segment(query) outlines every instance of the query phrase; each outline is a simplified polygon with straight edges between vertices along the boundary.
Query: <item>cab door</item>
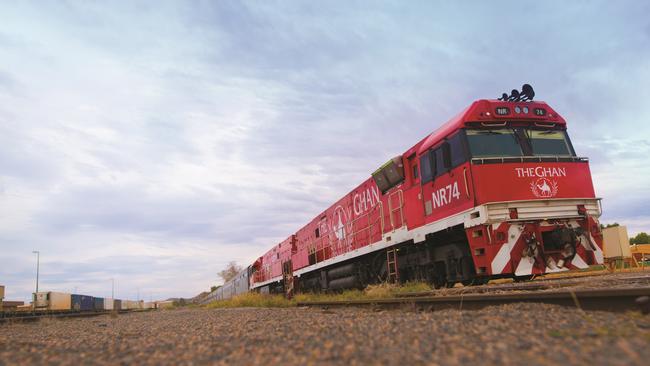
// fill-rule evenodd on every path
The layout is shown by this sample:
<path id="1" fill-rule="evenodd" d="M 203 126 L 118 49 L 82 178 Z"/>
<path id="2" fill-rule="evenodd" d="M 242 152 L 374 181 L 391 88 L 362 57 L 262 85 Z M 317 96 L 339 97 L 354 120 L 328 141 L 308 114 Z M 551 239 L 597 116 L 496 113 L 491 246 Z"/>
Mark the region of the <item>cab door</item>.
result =
<path id="1" fill-rule="evenodd" d="M 290 259 L 282 263 L 282 272 L 284 288 L 285 295 L 287 299 L 291 299 L 293 297 L 294 289 L 294 283 L 293 268 L 291 259 Z"/>
<path id="2" fill-rule="evenodd" d="M 420 169 L 419 161 L 415 152 L 406 158 L 406 183 L 404 189 L 405 220 L 408 230 L 421 226 L 424 222 L 424 207 L 422 199 L 422 193 Z"/>

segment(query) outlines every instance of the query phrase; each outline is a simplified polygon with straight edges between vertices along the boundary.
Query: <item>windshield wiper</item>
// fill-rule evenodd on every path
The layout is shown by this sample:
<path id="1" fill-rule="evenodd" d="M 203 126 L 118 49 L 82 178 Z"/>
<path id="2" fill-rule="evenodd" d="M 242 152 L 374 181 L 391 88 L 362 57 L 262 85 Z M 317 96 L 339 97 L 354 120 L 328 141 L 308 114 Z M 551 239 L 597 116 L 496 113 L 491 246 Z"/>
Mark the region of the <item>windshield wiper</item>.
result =
<path id="1" fill-rule="evenodd" d="M 477 132 L 479 133 L 477 134 L 486 135 L 501 135 L 501 133 L 490 130 L 481 130 Z"/>
<path id="2" fill-rule="evenodd" d="M 512 129 L 516 137 L 519 141 L 518 142 L 522 148 L 524 155 L 533 155 L 532 150 L 532 141 L 526 130 L 522 128 L 513 129 L 515 128 Z"/>

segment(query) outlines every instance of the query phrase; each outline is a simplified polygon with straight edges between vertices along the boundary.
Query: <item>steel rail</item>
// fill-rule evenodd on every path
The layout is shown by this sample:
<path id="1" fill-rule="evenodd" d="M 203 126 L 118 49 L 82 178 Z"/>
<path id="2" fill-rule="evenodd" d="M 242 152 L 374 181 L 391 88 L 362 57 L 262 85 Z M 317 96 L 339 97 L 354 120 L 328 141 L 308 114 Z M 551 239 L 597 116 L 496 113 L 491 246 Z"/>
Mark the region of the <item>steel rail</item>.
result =
<path id="1" fill-rule="evenodd" d="M 37 321 L 41 319 L 52 319 L 75 318 L 93 317 L 97 316 L 115 314 L 120 314 L 141 312 L 150 311 L 156 309 L 138 309 L 130 310 L 126 310 L 112 311 L 111 310 L 105 311 L 89 311 L 85 312 L 73 311 L 47 312 L 0 312 L 0 324 L 6 323 L 23 322 Z"/>
<path id="2" fill-rule="evenodd" d="M 487 293 L 501 291 L 522 291 L 545 290 L 550 290 L 584 285 L 587 281 L 576 281 L 576 279 L 585 278 L 584 277 L 572 278 L 568 280 L 564 278 L 535 280 L 523 283 L 511 283 L 487 285 L 443 289 L 427 291 L 407 292 L 396 294 L 395 297 L 421 297 L 428 296 L 461 294 L 480 293 Z M 646 276 L 641 276 L 617 278 L 607 278 L 597 280 L 601 283 L 612 283 L 612 285 L 631 285 L 635 283 L 641 282 L 645 285 L 650 285 L 650 275 Z"/>
<path id="3" fill-rule="evenodd" d="M 646 306 L 650 295 L 650 287 L 639 287 L 635 288 L 575 290 L 575 291 L 564 289 L 558 291 L 542 292 L 537 291 L 499 294 L 466 294 L 442 296 L 408 297 L 385 298 L 357 300 L 298 302 L 297 306 L 316 307 L 360 307 L 391 308 L 410 307 L 417 310 L 436 310 L 448 308 L 464 309 L 478 309 L 488 306 L 515 303 L 545 303 L 576 307 L 583 310 L 598 310 L 618 312 L 637 310 L 642 306 Z M 646 300 L 636 301 L 641 298 Z"/>

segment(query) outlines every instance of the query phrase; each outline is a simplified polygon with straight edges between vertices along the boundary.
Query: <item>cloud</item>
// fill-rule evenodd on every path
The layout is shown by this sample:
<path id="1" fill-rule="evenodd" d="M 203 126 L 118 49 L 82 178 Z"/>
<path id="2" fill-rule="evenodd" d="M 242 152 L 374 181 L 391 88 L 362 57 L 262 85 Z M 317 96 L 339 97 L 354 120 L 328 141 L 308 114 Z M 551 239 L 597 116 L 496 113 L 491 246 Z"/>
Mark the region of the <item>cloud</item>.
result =
<path id="1" fill-rule="evenodd" d="M 491 97 L 530 81 L 539 95 L 569 120 L 569 132 L 579 154 L 589 156 L 597 194 L 603 198 L 603 222 L 630 222 L 630 232 L 648 230 L 647 162 L 650 109 L 641 101 L 648 100 L 650 21 L 644 16 L 650 9 L 645 2 L 582 4 L 547 2 L 539 4 L 399 4 L 394 2 L 329 4 L 248 3 L 223 1 L 187 4 L 164 2 L 152 6 L 145 3 L 22 3 L 0 6 L 0 146 L 0 251 L 6 264 L 0 267 L 10 297 L 28 298 L 33 285 L 33 248 L 42 251 L 44 287 L 69 291 L 74 288 L 105 296 L 112 277 L 118 279 L 120 297 L 151 293 L 153 297 L 191 296 L 217 282 L 216 272 L 231 259 L 245 265 L 300 227 L 364 179 L 382 163 L 406 149 L 476 99 Z"/>

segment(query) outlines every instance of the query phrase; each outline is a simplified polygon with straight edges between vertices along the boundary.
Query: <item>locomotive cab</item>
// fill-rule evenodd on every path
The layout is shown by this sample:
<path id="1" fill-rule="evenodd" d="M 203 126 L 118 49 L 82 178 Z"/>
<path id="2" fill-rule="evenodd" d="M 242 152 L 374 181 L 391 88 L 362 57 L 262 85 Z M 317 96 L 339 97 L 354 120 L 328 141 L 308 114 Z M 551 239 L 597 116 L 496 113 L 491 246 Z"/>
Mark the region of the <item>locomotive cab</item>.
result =
<path id="1" fill-rule="evenodd" d="M 473 182 L 475 205 L 483 218 L 478 226 L 465 227 L 476 267 L 476 274 L 494 276 L 509 275 L 520 277 L 579 268 L 586 268 L 590 265 L 602 263 L 601 236 L 597 217 L 601 215 L 600 202 L 595 196 L 587 158 L 577 156 L 567 132 L 565 121 L 545 103 L 535 102 L 480 101 L 475 116 L 483 121 L 468 121 L 463 129 Z M 479 230 L 487 235 L 476 235 Z"/>

